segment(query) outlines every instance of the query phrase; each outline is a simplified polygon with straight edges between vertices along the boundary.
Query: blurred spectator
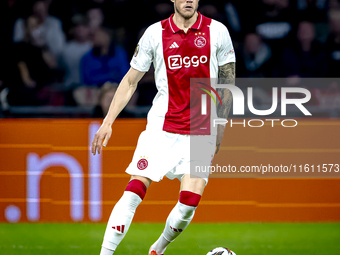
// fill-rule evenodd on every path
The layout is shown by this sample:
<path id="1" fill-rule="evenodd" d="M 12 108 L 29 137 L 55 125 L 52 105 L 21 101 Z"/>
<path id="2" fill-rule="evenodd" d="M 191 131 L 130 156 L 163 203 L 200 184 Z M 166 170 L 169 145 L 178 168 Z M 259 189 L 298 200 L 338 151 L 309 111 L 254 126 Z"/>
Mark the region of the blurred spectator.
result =
<path id="1" fill-rule="evenodd" d="M 281 56 L 283 49 L 288 43 L 289 35 L 293 28 L 295 23 L 294 18 L 294 14 L 289 7 L 291 6 L 289 0 L 262 0 L 262 4 L 260 12 L 261 13 L 255 12 L 253 19 L 255 26 L 255 30 L 269 45 L 272 51 L 274 60 L 276 63 L 280 60 L 274 58 L 277 56 Z"/>
<path id="2" fill-rule="evenodd" d="M 329 4 L 329 0 L 296 0 L 296 5 L 298 12 L 298 16 L 300 20 L 306 20 L 312 22 L 326 22 L 327 20 L 327 12 Z"/>
<path id="3" fill-rule="evenodd" d="M 331 10 L 329 14 L 329 18 L 330 32 L 326 45 L 327 56 L 329 61 L 329 69 L 328 76 L 333 77 L 339 77 L 340 75 L 340 21 L 340 10 Z"/>
<path id="4" fill-rule="evenodd" d="M 338 0 L 329 0 L 329 5 L 330 9 L 336 9 L 340 8 L 340 1 Z"/>
<path id="5" fill-rule="evenodd" d="M 60 89 L 66 89 L 70 98 L 80 105 L 89 105 L 94 106 L 98 104 L 98 95 L 102 93 L 100 88 L 105 82 L 119 83 L 129 67 L 129 59 L 126 53 L 132 55 L 137 43 L 140 28 L 169 17 L 173 12 L 173 3 L 169 0 L 1 0 L 0 5 L 1 34 L 3 38 L 0 42 L 0 91 L 5 87 L 10 87 L 9 101 L 15 104 L 45 104 L 51 100 L 45 91 L 56 81 L 56 63 L 65 70 L 64 87 L 53 86 L 55 93 L 60 93 Z M 212 0 L 208 2 L 202 0 L 198 9 L 202 14 L 225 23 L 231 34 L 238 58 L 237 65 L 237 76 L 242 77 L 270 77 L 274 76 L 295 77 L 321 77 L 326 75 L 336 77 L 340 66 L 340 0 L 256 0 L 247 2 L 235 0 Z M 140 109 L 150 104 L 156 91 L 153 74 L 145 74 L 140 82 L 137 92 L 140 96 L 137 103 Z M 262 101 L 267 98 L 271 99 L 270 88 L 257 92 Z M 68 32 L 69 42 L 65 43 L 65 36 L 61 27 Z M 114 28 L 114 44 L 112 40 L 113 35 L 104 28 Z M 13 41 L 21 43 L 14 46 Z M 131 22 L 131 18 L 139 22 Z"/>
<path id="6" fill-rule="evenodd" d="M 324 77 L 327 72 L 327 67 L 326 56 L 319 42 L 315 41 L 315 31 L 314 26 L 312 23 L 305 21 L 299 23 L 297 33 L 297 42 L 292 48 L 288 48 L 284 50 L 282 61 L 284 71 L 282 76 L 287 76 L 312 77 Z"/>
<path id="7" fill-rule="evenodd" d="M 58 57 L 62 51 L 64 46 L 65 40 L 65 36 L 62 29 L 62 25 L 59 19 L 48 14 L 48 4 L 43 0 L 38 0 L 34 2 L 32 9 L 33 13 L 36 18 L 38 22 L 38 26 L 34 31 L 33 36 L 36 37 L 36 40 L 39 40 L 39 44 L 46 45 L 53 54 Z M 20 17 L 15 23 L 13 33 L 13 41 L 17 43 L 23 41 L 25 36 L 24 20 Z"/>
<path id="8" fill-rule="evenodd" d="M 18 5 L 16 0 L 3 0 L 1 1 L 0 2 L 0 29 L 1 33 L 0 50 L 2 50 L 4 46 L 7 50 L 8 48 L 12 42 L 12 38 L 13 26 L 15 22 L 18 17 Z"/>
<path id="9" fill-rule="evenodd" d="M 278 39 L 282 39 L 286 37 L 292 29 L 291 19 L 289 5 L 289 0 L 262 0 L 262 15 L 257 14 L 258 18 L 256 25 L 256 30 L 259 34 L 263 36 L 264 39 L 273 40 Z"/>
<path id="10" fill-rule="evenodd" d="M 40 27 L 39 20 L 34 16 L 30 16 L 24 21 L 25 36 L 22 42 L 15 45 L 15 60 L 19 73 L 19 80 L 13 79 L 10 88 L 10 93 L 8 97 L 9 103 L 13 105 L 38 105 L 47 103 L 48 99 L 39 97 L 39 93 L 46 84 L 53 82 L 54 78 L 54 74 L 52 70 L 57 67 L 56 58 L 45 49 L 40 37 L 37 37 L 35 31 Z"/>
<path id="11" fill-rule="evenodd" d="M 170 4 L 170 1 L 166 3 L 163 3 L 161 2 L 154 5 L 154 9 L 156 14 L 156 19 L 154 19 L 158 21 L 161 20 L 169 18 L 172 14 L 173 14 L 174 10 L 173 4 Z"/>
<path id="12" fill-rule="evenodd" d="M 313 23 L 315 27 L 316 39 L 320 41 L 323 45 L 326 42 L 328 34 L 327 14 L 330 4 L 330 0 L 295 0 L 297 9 L 297 16 L 299 19 L 299 21 L 309 21 Z"/>
<path id="13" fill-rule="evenodd" d="M 102 87 L 99 92 L 98 101 L 97 105 L 95 108 L 93 117 L 101 118 L 105 117 L 108 112 L 111 102 L 115 94 L 118 87 L 118 85 L 117 83 L 113 83 L 107 82 Z"/>
<path id="14" fill-rule="evenodd" d="M 240 57 L 236 63 L 237 65 L 237 72 L 239 77 L 267 77 L 271 75 L 271 66 L 270 62 L 271 56 L 271 49 L 267 44 L 263 42 L 260 36 L 254 33 L 246 34 L 243 47 L 239 55 Z"/>
<path id="15" fill-rule="evenodd" d="M 98 103 L 98 97 L 100 92 L 100 88 L 91 86 L 82 86 L 78 87 L 72 91 L 72 100 L 73 98 L 75 104 L 79 106 L 90 106 L 95 107 Z"/>
<path id="16" fill-rule="evenodd" d="M 66 72 L 64 82 L 66 90 L 67 89 L 73 86 L 80 84 L 80 63 L 81 59 L 85 54 L 87 52 L 92 48 L 92 42 L 90 39 L 90 29 L 88 25 L 88 21 L 87 18 L 81 15 L 75 15 L 73 18 L 73 22 L 74 26 L 71 32 L 73 40 L 67 42 L 61 55 L 61 65 Z"/>
<path id="17" fill-rule="evenodd" d="M 119 46 L 116 46 L 112 39 L 112 34 L 109 30 L 100 29 L 94 34 L 93 48 L 86 54 L 84 56 L 81 61 L 81 72 L 82 84 L 99 87 L 103 85 L 107 81 L 119 83 L 128 70 L 129 66 L 127 55 L 124 49 Z"/>
<path id="18" fill-rule="evenodd" d="M 92 8 L 87 11 L 87 17 L 89 21 L 90 34 L 93 39 L 94 37 L 96 32 L 100 29 L 101 29 L 104 23 L 104 14 L 101 8 Z"/>
<path id="19" fill-rule="evenodd" d="M 203 15 L 221 22 L 223 21 L 223 17 L 216 6 L 212 4 L 204 4 L 199 7 L 199 10 L 202 14 Z"/>
<path id="20" fill-rule="evenodd" d="M 95 106 L 93 117 L 100 118 L 101 118 L 105 117 L 108 112 L 113 98 L 116 92 L 118 87 L 118 83 L 114 83 L 106 82 L 99 90 L 98 99 L 96 107 Z M 118 117 L 134 117 L 135 113 L 136 105 L 138 97 L 138 92 L 136 91 L 132 97 L 127 105 L 121 113 L 120 113 Z"/>
<path id="21" fill-rule="evenodd" d="M 238 38 L 237 35 L 238 35 L 242 32 L 243 24 L 242 19 L 240 19 L 240 15 L 238 10 L 234 4 L 230 1 L 227 1 L 224 6 L 225 16 L 225 18 L 227 22 L 228 28 L 232 37 L 234 38 L 234 37 Z"/>

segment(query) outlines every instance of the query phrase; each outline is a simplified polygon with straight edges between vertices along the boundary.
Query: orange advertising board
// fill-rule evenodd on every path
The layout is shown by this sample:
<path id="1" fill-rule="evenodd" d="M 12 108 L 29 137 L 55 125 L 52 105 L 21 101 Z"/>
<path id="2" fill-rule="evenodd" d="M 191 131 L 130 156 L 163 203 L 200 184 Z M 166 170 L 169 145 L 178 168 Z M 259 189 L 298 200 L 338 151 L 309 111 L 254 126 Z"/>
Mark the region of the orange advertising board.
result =
<path id="1" fill-rule="evenodd" d="M 106 222 L 114 205 L 122 194 L 130 176 L 124 172 L 131 160 L 140 132 L 145 129 L 146 120 L 117 120 L 113 127 L 113 134 L 108 145 L 100 155 L 92 156 L 89 149 L 91 141 L 102 120 L 63 120 L 41 119 L 14 120 L 2 119 L 0 123 L 0 222 Z M 340 180 L 335 171 L 330 179 L 321 174 L 316 178 L 308 178 L 308 175 L 277 178 L 272 174 L 267 178 L 230 178 L 226 175 L 213 175 L 208 184 L 194 219 L 195 222 L 266 221 L 340 221 Z M 308 164 L 309 169 L 325 164 L 328 169 L 330 164 L 340 164 L 340 121 L 321 119 L 317 120 L 301 120 L 296 128 L 285 128 L 281 126 L 273 128 L 268 125 L 261 128 L 237 127 L 227 128 L 220 152 L 213 162 L 237 167 L 266 165 L 267 166 L 293 165 L 298 169 Z M 134 220 L 140 222 L 163 222 L 178 199 L 179 181 L 164 179 L 159 183 L 152 183 L 144 200 L 138 209 Z"/>

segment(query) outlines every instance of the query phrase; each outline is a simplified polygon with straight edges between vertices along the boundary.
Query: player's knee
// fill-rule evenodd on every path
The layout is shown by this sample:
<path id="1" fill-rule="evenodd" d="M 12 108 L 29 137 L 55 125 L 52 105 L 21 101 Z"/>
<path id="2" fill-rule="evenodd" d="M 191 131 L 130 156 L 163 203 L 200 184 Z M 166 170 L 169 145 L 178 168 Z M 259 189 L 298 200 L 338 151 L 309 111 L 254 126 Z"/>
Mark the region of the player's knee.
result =
<path id="1" fill-rule="evenodd" d="M 147 189 L 151 184 L 152 182 L 152 180 L 146 177 L 134 175 L 132 175 L 130 181 L 135 180 L 135 179 L 140 181 L 143 182 Z"/>
<path id="2" fill-rule="evenodd" d="M 180 194 L 179 202 L 188 206 L 190 206 L 197 207 L 201 198 L 201 195 L 194 193 L 190 191 L 181 191 Z"/>
<path id="3" fill-rule="evenodd" d="M 180 201 L 180 210 L 184 218 L 189 218 L 193 216 L 195 210 L 198 205 L 201 198 L 201 195 L 188 191 L 181 191 L 180 194 L 179 203 Z"/>
<path id="4" fill-rule="evenodd" d="M 145 184 L 141 181 L 137 179 L 132 179 L 128 184 L 125 190 L 125 191 L 129 191 L 134 193 L 136 194 L 143 200 L 145 196 L 147 188 Z"/>

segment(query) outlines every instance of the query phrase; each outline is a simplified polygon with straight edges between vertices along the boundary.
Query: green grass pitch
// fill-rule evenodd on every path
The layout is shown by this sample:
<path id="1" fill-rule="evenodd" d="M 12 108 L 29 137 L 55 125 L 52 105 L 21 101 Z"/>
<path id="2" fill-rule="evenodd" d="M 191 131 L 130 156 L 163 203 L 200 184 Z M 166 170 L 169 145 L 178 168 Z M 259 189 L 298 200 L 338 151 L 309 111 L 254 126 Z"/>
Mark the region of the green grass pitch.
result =
<path id="1" fill-rule="evenodd" d="M 239 255 L 340 255 L 340 223 L 234 223 L 232 224 L 192 224 L 167 248 L 166 255 L 189 254 L 205 255 L 208 251 L 215 247 L 224 246 L 233 250 Z M 100 247 L 105 228 L 105 224 L 0 224 L 0 255 L 26 254 L 43 255 L 78 255 L 99 255 Z M 115 254 L 147 255 L 149 247 L 158 237 L 162 231 L 164 224 L 133 224 Z"/>

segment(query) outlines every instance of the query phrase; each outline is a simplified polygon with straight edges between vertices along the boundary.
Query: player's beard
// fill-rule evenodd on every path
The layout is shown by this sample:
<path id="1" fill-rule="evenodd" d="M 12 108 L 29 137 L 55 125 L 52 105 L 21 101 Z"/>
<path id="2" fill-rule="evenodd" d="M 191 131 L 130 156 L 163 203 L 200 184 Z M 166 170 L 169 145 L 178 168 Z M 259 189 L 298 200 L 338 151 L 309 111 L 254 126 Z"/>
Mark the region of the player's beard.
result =
<path id="1" fill-rule="evenodd" d="M 198 7 L 198 5 L 192 14 L 186 14 L 180 11 L 176 5 L 175 4 L 175 8 L 178 14 L 182 16 L 183 18 L 188 20 L 189 19 L 193 17 L 197 11 Z"/>

